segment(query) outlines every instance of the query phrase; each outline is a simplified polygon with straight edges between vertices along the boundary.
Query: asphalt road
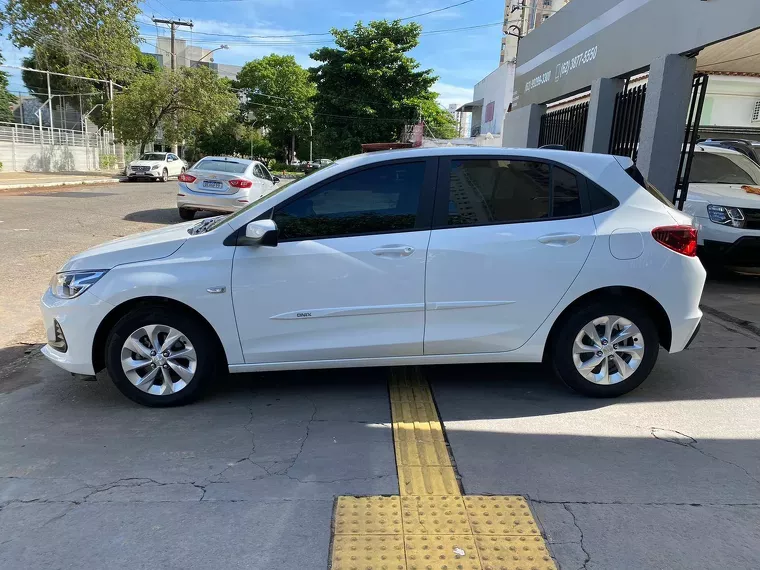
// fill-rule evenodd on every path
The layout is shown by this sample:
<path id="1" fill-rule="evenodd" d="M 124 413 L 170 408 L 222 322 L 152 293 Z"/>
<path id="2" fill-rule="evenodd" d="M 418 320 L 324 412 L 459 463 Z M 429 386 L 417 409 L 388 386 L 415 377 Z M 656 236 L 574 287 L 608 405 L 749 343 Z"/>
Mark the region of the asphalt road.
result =
<path id="1" fill-rule="evenodd" d="M 170 410 L 145 409 L 123 399 L 104 374 L 95 382 L 77 382 L 33 351 L 0 373 L 0 569 L 48 568 L 327 569 L 333 501 L 336 495 L 398 494 L 385 369 L 372 369 L 243 375 L 221 378 L 215 391 L 196 405 Z M 735 277 L 709 283 L 705 299 L 723 319 L 708 313 L 699 337 L 689 350 L 672 356 L 663 352 L 651 377 L 634 393 L 616 400 L 589 400 L 566 391 L 542 366 L 454 366 L 426 368 L 465 493 L 527 495 L 561 569 L 760 569 L 760 338 L 752 333 L 759 292 L 755 278 Z M 73 252 L 113 237 L 178 221 L 173 205 L 173 184 L 131 184 L 69 191 L 64 195 L 0 196 L 0 233 L 3 245 L 0 297 L 1 326 L 35 342 L 36 302 L 52 271 Z M 15 348 L 0 345 L 0 359 Z"/>

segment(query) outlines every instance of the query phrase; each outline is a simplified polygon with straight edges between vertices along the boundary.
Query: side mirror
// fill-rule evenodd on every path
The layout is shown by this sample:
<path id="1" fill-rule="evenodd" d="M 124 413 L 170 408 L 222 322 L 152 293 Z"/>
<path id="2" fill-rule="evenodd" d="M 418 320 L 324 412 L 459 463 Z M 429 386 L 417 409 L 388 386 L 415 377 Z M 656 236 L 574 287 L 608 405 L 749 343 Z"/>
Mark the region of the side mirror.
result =
<path id="1" fill-rule="evenodd" d="M 275 176 L 273 176 L 272 180 L 275 185 L 281 181 L 279 177 Z"/>
<path id="2" fill-rule="evenodd" d="M 246 239 L 244 245 L 254 245 L 275 247 L 278 243 L 278 229 L 276 223 L 270 219 L 265 220 L 259 220 L 251 222 L 246 226 L 245 235 Z"/>

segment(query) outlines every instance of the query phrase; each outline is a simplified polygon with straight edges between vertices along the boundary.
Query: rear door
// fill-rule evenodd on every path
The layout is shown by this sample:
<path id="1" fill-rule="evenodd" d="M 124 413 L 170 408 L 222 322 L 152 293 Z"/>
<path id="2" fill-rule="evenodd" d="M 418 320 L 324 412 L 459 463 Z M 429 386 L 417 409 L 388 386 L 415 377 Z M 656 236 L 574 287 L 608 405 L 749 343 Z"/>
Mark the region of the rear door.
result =
<path id="1" fill-rule="evenodd" d="M 454 354 L 500 352 L 517 349 L 525 343 L 547 317 L 568 289 L 587 259 L 595 238 L 595 227 L 585 195 L 585 180 L 560 165 L 525 159 L 508 160 L 491 157 L 447 157 L 440 160 L 434 224 L 427 256 L 425 354 Z"/>

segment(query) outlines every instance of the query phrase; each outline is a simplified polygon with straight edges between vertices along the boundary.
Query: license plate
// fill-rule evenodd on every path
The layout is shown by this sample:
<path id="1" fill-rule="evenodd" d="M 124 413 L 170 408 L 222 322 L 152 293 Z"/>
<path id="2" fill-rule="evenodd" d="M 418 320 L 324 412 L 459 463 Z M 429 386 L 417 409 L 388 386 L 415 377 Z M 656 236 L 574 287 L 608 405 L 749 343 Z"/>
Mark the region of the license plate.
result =
<path id="1" fill-rule="evenodd" d="M 208 188 L 219 189 L 223 188 L 223 186 L 222 182 L 216 181 L 211 181 L 205 180 L 203 183 L 204 188 Z"/>

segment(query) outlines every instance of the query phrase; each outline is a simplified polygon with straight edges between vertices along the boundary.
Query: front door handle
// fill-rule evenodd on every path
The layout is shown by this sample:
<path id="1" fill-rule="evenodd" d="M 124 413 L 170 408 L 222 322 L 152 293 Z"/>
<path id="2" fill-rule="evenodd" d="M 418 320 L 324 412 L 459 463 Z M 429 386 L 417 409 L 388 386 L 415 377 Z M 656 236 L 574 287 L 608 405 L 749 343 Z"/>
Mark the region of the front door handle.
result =
<path id="1" fill-rule="evenodd" d="M 387 245 L 372 249 L 371 251 L 374 255 L 382 257 L 408 257 L 416 250 L 412 247 L 407 245 Z"/>
<path id="2" fill-rule="evenodd" d="M 538 242 L 555 247 L 561 247 L 573 244 L 580 240 L 581 236 L 577 234 L 563 233 L 558 233 L 554 234 L 550 234 L 539 237 Z"/>

